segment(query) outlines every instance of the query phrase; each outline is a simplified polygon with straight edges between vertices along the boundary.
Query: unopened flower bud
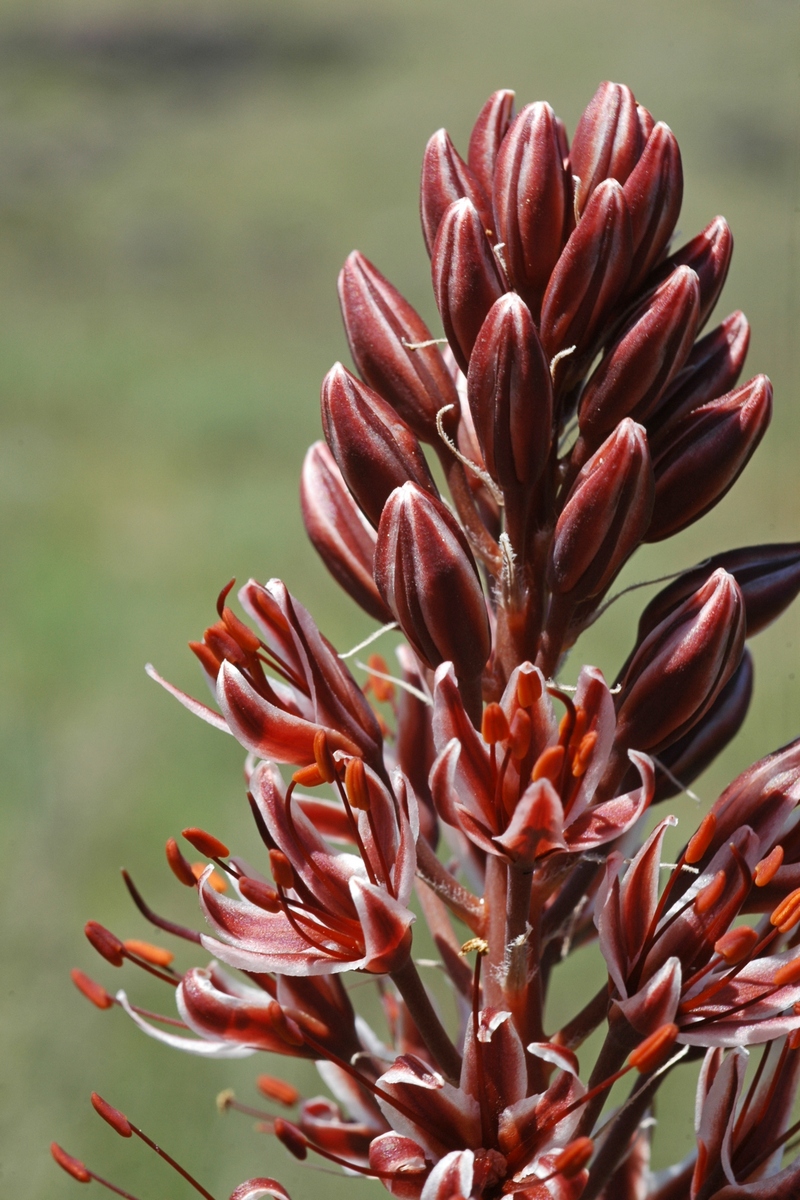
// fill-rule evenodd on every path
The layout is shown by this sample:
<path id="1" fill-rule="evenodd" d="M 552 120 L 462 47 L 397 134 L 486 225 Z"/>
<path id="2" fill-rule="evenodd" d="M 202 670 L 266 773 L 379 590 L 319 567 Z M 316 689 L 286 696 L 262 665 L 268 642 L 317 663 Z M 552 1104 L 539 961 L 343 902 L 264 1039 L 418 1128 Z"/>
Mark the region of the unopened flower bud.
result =
<path id="1" fill-rule="evenodd" d="M 653 474 L 645 430 L 629 418 L 625 418 L 579 472 L 556 525 L 548 574 L 550 585 L 555 592 L 580 600 L 603 592 L 647 533 L 651 518 L 654 490 Z"/>
<path id="2" fill-rule="evenodd" d="M 433 669 L 444 661 L 452 661 L 459 679 L 472 680 L 479 676 L 488 658 L 491 642 L 485 603 L 473 557 L 461 528 L 445 506 L 410 482 L 393 492 L 386 504 L 379 527 L 375 559 L 376 584 L 407 638 L 424 662 Z"/>
<path id="3" fill-rule="evenodd" d="M 634 653 L 622 683 L 621 702 L 617 716 L 617 744 L 657 753 L 688 731 L 708 710 L 738 665 L 743 650 L 745 630 L 743 600 L 735 580 L 723 570 L 716 570 L 708 581 L 653 630 Z"/>
<path id="4" fill-rule="evenodd" d="M 669 245 L 681 207 L 683 192 L 683 176 L 680 152 L 676 138 L 667 125 L 659 121 L 651 131 L 638 162 L 624 183 L 624 191 L 631 219 L 633 238 L 633 260 L 628 290 L 632 293 L 642 284 L 650 270 L 657 264 Z"/>
<path id="5" fill-rule="evenodd" d="M 443 407 L 454 406 L 444 418 L 446 431 L 453 437 L 457 424 L 458 397 L 453 379 L 437 346 L 433 343 L 430 331 L 414 309 L 365 257 L 356 251 L 349 256 L 339 276 L 339 296 L 347 335 L 353 359 L 364 381 L 390 403 L 421 440 L 438 446 L 440 441 L 436 423 L 437 414 Z"/>
<path id="6" fill-rule="evenodd" d="M 614 345 L 607 351 L 589 380 L 581 397 L 579 412 L 579 423 L 582 436 L 593 446 L 613 429 L 623 417 L 630 415 L 643 422 L 656 406 L 663 391 L 688 357 L 698 326 L 700 299 L 697 275 L 688 266 L 676 269 L 636 313 Z"/>
<path id="7" fill-rule="evenodd" d="M 203 830 L 195 827 L 190 827 L 182 831 L 182 836 L 200 853 L 209 858 L 221 858 L 228 857 L 230 852 L 227 846 L 217 838 Z"/>
<path id="8" fill-rule="evenodd" d="M 515 95 L 514 91 L 503 89 L 493 93 L 485 103 L 476 120 L 469 140 L 468 165 L 488 198 L 492 196 L 494 175 L 498 152 L 512 121 Z"/>
<path id="9" fill-rule="evenodd" d="M 471 170 L 457 152 L 446 130 L 441 128 L 429 139 L 423 156 L 420 191 L 420 212 L 424 239 L 429 256 L 431 255 L 441 221 L 447 208 L 457 199 L 468 198 L 478 211 L 485 231 L 490 231 L 493 223 L 485 192 Z"/>
<path id="10" fill-rule="evenodd" d="M 561 140 L 555 115 L 549 104 L 539 102 L 525 106 L 515 119 L 504 139 L 498 153 L 494 177 L 493 196 L 496 237 L 503 247 L 503 257 L 511 282 L 537 318 L 543 294 L 561 252 L 571 219 L 571 203 L 569 177 L 564 168 Z"/>
<path id="11" fill-rule="evenodd" d="M 470 356 L 476 339 L 491 306 L 505 292 L 505 285 L 478 211 L 469 199 L 453 202 L 442 218 L 432 256 L 432 274 L 434 293 L 445 333 L 456 360 L 464 374 L 468 373 Z"/>
<path id="12" fill-rule="evenodd" d="M 375 541 L 375 532 L 366 521 L 347 488 L 327 445 L 317 441 L 307 452 L 301 476 L 301 509 L 306 530 L 312 543 L 331 574 L 344 589 L 368 614 L 381 623 L 388 623 L 392 618 L 377 590 L 372 573 Z"/>
<path id="13" fill-rule="evenodd" d="M 701 306 L 699 328 L 703 327 L 714 307 L 727 277 L 733 249 L 733 237 L 727 221 L 719 215 L 698 235 L 668 258 L 658 273 L 665 276 L 680 265 L 690 266 L 697 274 L 700 282 Z"/>
<path id="14" fill-rule="evenodd" d="M 571 172 L 577 179 L 575 186 L 575 206 L 578 213 L 583 213 L 590 196 L 604 180 L 611 178 L 624 184 L 640 157 L 644 144 L 635 97 L 628 86 L 605 81 L 600 86 L 579 120 L 573 139 L 570 155 Z"/>
<path id="15" fill-rule="evenodd" d="M 673 535 L 701 517 L 722 499 L 746 465 L 767 429 L 772 413 L 772 385 L 765 375 L 759 375 L 742 387 L 696 409 L 674 422 L 668 422 L 650 442 L 656 486 L 652 523 L 646 540 L 652 543 Z"/>
<path id="16" fill-rule="evenodd" d="M 749 323 L 743 313 L 736 311 L 728 316 L 722 323 L 695 344 L 684 365 L 664 392 L 647 424 L 649 433 L 656 433 L 667 420 L 671 421 L 732 390 L 737 383 L 743 367 L 749 345 L 750 335 Z"/>

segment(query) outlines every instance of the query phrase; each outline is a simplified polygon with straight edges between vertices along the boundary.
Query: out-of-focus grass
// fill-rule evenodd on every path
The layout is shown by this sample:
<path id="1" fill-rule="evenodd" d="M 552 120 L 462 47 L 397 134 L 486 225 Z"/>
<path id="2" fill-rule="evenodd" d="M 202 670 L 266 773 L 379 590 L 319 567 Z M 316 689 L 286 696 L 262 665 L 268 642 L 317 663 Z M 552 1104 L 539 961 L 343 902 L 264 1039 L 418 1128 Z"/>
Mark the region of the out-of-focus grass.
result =
<path id="1" fill-rule="evenodd" d="M 212 619 L 215 593 L 232 575 L 282 576 L 342 648 L 372 629 L 329 582 L 304 541 L 296 495 L 301 455 L 318 430 L 316 398 L 320 376 L 346 348 L 338 323 L 334 276 L 347 251 L 358 244 L 432 320 L 427 267 L 415 216 L 419 157 L 427 135 L 444 122 L 462 146 L 472 117 L 491 89 L 512 85 L 522 100 L 548 97 L 571 128 L 601 78 L 623 78 L 681 140 L 687 183 L 681 229 L 687 237 L 720 210 L 729 217 L 738 243 L 723 310 L 743 306 L 755 325 L 749 372 L 767 370 L 776 384 L 776 417 L 765 444 L 737 488 L 718 510 L 672 543 L 644 551 L 625 579 L 648 578 L 734 544 L 798 537 L 798 13 L 791 0 L 626 3 L 622 0 L 384 0 L 303 0 L 282 4 L 6 0 L 0 8 L 0 486 L 3 540 L 0 735 L 4 862 L 0 1194 L 19 1198 L 75 1194 L 45 1155 L 51 1136 L 141 1196 L 184 1197 L 187 1189 L 138 1147 L 117 1141 L 87 1106 L 94 1087 L 155 1135 L 221 1197 L 248 1174 L 277 1174 L 300 1196 L 320 1183 L 240 1118 L 216 1116 L 213 1093 L 232 1083 L 250 1100 L 255 1066 L 196 1063 L 148 1042 L 118 1013 L 96 1013 L 70 987 L 66 971 L 77 963 L 114 987 L 123 979 L 142 1002 L 169 1009 L 170 997 L 99 962 L 79 935 L 86 918 L 99 918 L 123 936 L 148 936 L 125 896 L 116 870 L 125 863 L 157 908 L 194 921 L 192 898 L 175 886 L 160 853 L 165 839 L 187 824 L 202 824 L 244 852 L 255 847 L 241 786 L 239 749 L 195 721 L 144 678 L 148 658 L 181 685 L 202 687 L 184 644 Z M 731 774 L 798 732 L 797 612 L 756 641 L 757 684 L 753 712 L 739 741 L 697 787 L 708 802 Z M 612 672 L 629 645 L 638 600 L 623 601 L 587 638 L 585 656 Z M 671 1090 L 659 1163 L 690 1149 L 690 1097 Z M 577 990 L 595 985 L 579 971 L 556 987 L 555 1004 L 572 1013 Z"/>

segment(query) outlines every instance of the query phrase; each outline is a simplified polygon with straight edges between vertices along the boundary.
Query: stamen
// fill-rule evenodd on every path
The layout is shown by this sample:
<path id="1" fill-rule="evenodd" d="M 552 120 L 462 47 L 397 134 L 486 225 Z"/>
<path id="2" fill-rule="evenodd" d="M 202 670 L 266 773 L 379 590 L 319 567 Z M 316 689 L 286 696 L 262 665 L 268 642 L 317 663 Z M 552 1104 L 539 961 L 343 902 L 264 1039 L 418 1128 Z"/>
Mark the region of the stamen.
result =
<path id="1" fill-rule="evenodd" d="M 230 852 L 227 846 L 216 837 L 199 828 L 190 827 L 182 830 L 182 836 L 201 854 L 210 859 L 227 858 Z"/>
<path id="2" fill-rule="evenodd" d="M 76 967 L 70 972 L 72 981 L 78 990 L 93 1004 L 100 1009 L 107 1009 L 113 1006 L 115 1002 L 113 997 L 102 986 L 91 979 Z"/>
<path id="3" fill-rule="evenodd" d="M 691 865 L 695 864 L 703 858 L 716 832 L 716 816 L 712 813 L 707 813 L 697 830 L 690 840 L 682 857 L 684 862 Z"/>
<path id="4" fill-rule="evenodd" d="M 153 911 L 145 902 L 132 880 L 126 869 L 122 869 L 122 874 L 124 882 L 136 906 L 145 918 L 153 925 L 171 934 L 193 943 L 200 944 L 200 934 L 194 931 L 160 916 Z M 191 886 L 196 886 L 193 874 Z M 187 867 L 191 870 L 187 862 Z"/>
<path id="5" fill-rule="evenodd" d="M 125 956 L 123 943 L 107 929 L 94 921 L 88 921 L 84 928 L 84 932 L 91 945 L 103 958 L 113 966 L 122 967 Z"/>
<path id="6" fill-rule="evenodd" d="M 777 928 L 780 933 L 789 932 L 800 920 L 800 889 L 794 889 L 779 903 L 770 916 L 770 923 Z"/>
<path id="7" fill-rule="evenodd" d="M 153 965 L 168 968 L 174 960 L 175 955 L 165 948 L 157 946 L 147 942 L 136 939 L 127 939 L 124 943 L 125 950 L 131 954 L 143 959 Z"/>
<path id="8" fill-rule="evenodd" d="M 727 879 L 724 870 L 719 870 L 708 884 L 699 891 L 694 898 L 693 905 L 695 912 L 702 917 L 711 910 L 717 903 L 725 891 Z"/>
<path id="9" fill-rule="evenodd" d="M 216 871 L 212 871 L 206 882 L 217 892 L 221 894 L 227 890 L 227 886 L 222 876 Z M 208 864 L 201 862 L 197 862 L 190 865 L 192 872 L 196 881 L 199 881 L 207 868 Z"/>
<path id="10" fill-rule="evenodd" d="M 499 742 L 507 741 L 510 732 L 509 725 L 505 712 L 499 704 L 493 702 L 487 704 L 483 712 L 481 724 L 481 736 L 486 744 L 492 746 Z"/>
<path id="11" fill-rule="evenodd" d="M 368 682 L 378 703 L 393 703 L 395 696 L 395 686 L 376 674 L 370 674 Z M 371 672 L 373 669 L 384 675 L 388 672 L 388 665 L 381 655 L 374 653 L 366 660 Z"/>
<path id="12" fill-rule="evenodd" d="M 536 1181 L 543 1184 L 560 1175 L 566 1179 L 571 1179 L 580 1174 L 591 1158 L 594 1151 L 594 1140 L 584 1136 L 576 1139 L 565 1147 L 555 1160 L 553 1171 L 547 1176 Z"/>
<path id="13" fill-rule="evenodd" d="M 267 1098 L 275 1101 L 287 1107 L 292 1107 L 297 1104 L 300 1098 L 300 1092 L 291 1084 L 283 1080 L 267 1074 L 260 1074 L 256 1080 L 256 1085 L 259 1091 Z"/>
<path id="14" fill-rule="evenodd" d="M 757 863 L 754 871 L 753 881 L 756 887 L 763 887 L 770 883 L 783 863 L 784 851 L 781 845 L 777 844 L 768 855 Z"/>
<path id="15" fill-rule="evenodd" d="M 138 1200 L 132 1194 L 120 1188 L 91 1171 L 79 1160 L 68 1154 L 57 1143 L 53 1142 L 50 1147 L 52 1157 L 59 1166 L 73 1178 L 82 1183 L 87 1183 L 94 1180 L 110 1191 L 126 1200 Z"/>
<path id="16" fill-rule="evenodd" d="M 346 1169 L 368 1177 L 384 1179 L 396 1179 L 396 1172 L 382 1172 L 371 1167 L 365 1167 L 349 1161 L 314 1143 L 295 1125 L 281 1118 L 276 1118 L 271 1123 L 273 1133 L 290 1152 L 301 1161 L 306 1159 L 309 1150 Z M 426 1172 L 427 1167 L 423 1167 L 416 1171 L 408 1170 L 403 1172 L 404 1177 Z"/>
<path id="17" fill-rule="evenodd" d="M 191 866 L 180 850 L 175 839 L 169 838 L 166 844 L 166 854 L 168 863 L 176 878 L 187 887 L 195 887 L 196 881 Z"/>

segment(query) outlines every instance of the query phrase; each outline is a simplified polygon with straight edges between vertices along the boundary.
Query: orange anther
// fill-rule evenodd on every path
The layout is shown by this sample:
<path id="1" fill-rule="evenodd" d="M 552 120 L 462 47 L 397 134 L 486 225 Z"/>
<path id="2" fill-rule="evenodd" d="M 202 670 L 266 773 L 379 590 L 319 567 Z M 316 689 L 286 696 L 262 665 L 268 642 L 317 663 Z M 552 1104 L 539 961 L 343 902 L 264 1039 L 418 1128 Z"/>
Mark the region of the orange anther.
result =
<path id="1" fill-rule="evenodd" d="M 705 915 L 717 903 L 724 893 L 726 885 L 726 876 L 724 871 L 720 869 L 706 886 L 699 891 L 694 900 L 694 910 L 699 915 Z"/>
<path id="2" fill-rule="evenodd" d="M 662 1026 L 637 1046 L 628 1056 L 628 1064 L 642 1074 L 648 1074 L 662 1064 L 677 1038 L 679 1031 L 678 1026 L 673 1023 L 669 1023 Z"/>
<path id="3" fill-rule="evenodd" d="M 716 818 L 713 813 L 708 813 L 688 843 L 684 856 L 685 863 L 691 865 L 701 860 L 705 854 L 716 832 Z"/>
<path id="4" fill-rule="evenodd" d="M 101 986 L 75 967 L 70 973 L 72 981 L 78 990 L 92 1003 L 100 1009 L 107 1009 L 113 1006 L 115 999 Z"/>
<path id="5" fill-rule="evenodd" d="M 572 766 L 572 775 L 576 778 L 582 777 L 585 773 L 587 769 L 597 741 L 597 733 L 593 730 L 584 735 L 581 739 L 574 756 Z"/>
<path id="6" fill-rule="evenodd" d="M 124 1114 L 112 1106 L 94 1091 L 91 1095 L 91 1102 L 96 1112 L 121 1136 L 127 1138 L 132 1137 L 132 1128 Z"/>
<path id="7" fill-rule="evenodd" d="M 543 689 L 541 676 L 537 670 L 530 666 L 526 667 L 522 666 L 518 673 L 516 689 L 516 696 L 518 704 L 523 708 L 528 708 L 532 706 L 540 699 Z"/>
<path id="8" fill-rule="evenodd" d="M 586 730 L 586 726 L 588 721 L 588 715 L 585 709 L 576 706 L 575 713 L 575 719 L 569 743 L 570 747 L 574 749 L 580 742 Z"/>
<path id="9" fill-rule="evenodd" d="M 314 763 L 307 766 L 300 768 L 293 773 L 292 779 L 295 784 L 305 787 L 314 787 L 319 786 L 326 781 L 317 764 Z"/>
<path id="10" fill-rule="evenodd" d="M 176 878 L 186 886 L 193 887 L 196 881 L 191 865 L 183 855 L 175 839 L 169 838 L 166 844 L 166 854 L 168 863 Z"/>
<path id="11" fill-rule="evenodd" d="M 754 872 L 754 882 L 757 887 L 763 887 L 770 883 L 781 866 L 784 858 L 784 851 L 781 845 L 777 844 L 768 855 L 757 863 Z"/>
<path id="12" fill-rule="evenodd" d="M 488 704 L 484 710 L 482 718 L 481 731 L 483 739 L 488 745 L 493 745 L 499 742 L 508 740 L 509 734 L 509 724 L 505 713 L 499 704 L 493 702 Z"/>
<path id="13" fill-rule="evenodd" d="M 594 1150 L 594 1141 L 589 1137 L 583 1136 L 576 1139 L 567 1145 L 557 1157 L 554 1164 L 554 1171 L 569 1180 L 579 1174 L 590 1160 Z"/>
<path id="14" fill-rule="evenodd" d="M 206 881 L 212 889 L 221 894 L 227 890 L 227 885 L 223 877 L 216 871 L 213 870 Z M 208 867 L 207 863 L 196 862 L 190 865 L 195 881 L 198 881 Z"/>
<path id="15" fill-rule="evenodd" d="M 66 1172 L 79 1182 L 89 1183 L 92 1177 L 83 1163 L 63 1150 L 57 1143 L 53 1142 L 50 1147 L 51 1154 L 56 1163 Z"/>
<path id="16" fill-rule="evenodd" d="M 288 1020 L 280 1004 L 276 1001 L 272 1001 L 268 1006 L 268 1018 L 273 1029 L 279 1038 L 288 1045 L 298 1047 L 304 1045 L 304 1039 L 295 1025 Z"/>
<path id="17" fill-rule="evenodd" d="M 197 642 L 191 641 L 187 644 L 200 662 L 206 672 L 214 679 L 216 679 L 221 665 L 221 661 L 215 653 L 203 642 Z"/>
<path id="18" fill-rule="evenodd" d="M 227 857 L 230 852 L 227 846 L 217 838 L 202 829 L 190 826 L 182 831 L 182 836 L 200 853 L 209 858 L 220 858 Z"/>
<path id="19" fill-rule="evenodd" d="M 277 886 L 284 889 L 291 889 L 294 885 L 294 871 L 290 862 L 286 855 L 282 851 L 275 849 L 270 849 L 269 856 L 273 877 Z"/>
<path id="20" fill-rule="evenodd" d="M 128 939 L 123 943 L 126 951 L 155 966 L 168 967 L 174 960 L 174 954 L 165 948 L 137 939 Z"/>
<path id="21" fill-rule="evenodd" d="M 746 924 L 729 930 L 714 944 L 714 950 L 728 965 L 735 965 L 745 960 L 759 941 L 759 936 L 756 930 Z"/>
<path id="22" fill-rule="evenodd" d="M 777 987 L 796 985 L 800 980 L 800 955 L 780 966 L 776 971 L 773 978 L 773 983 Z"/>
<path id="23" fill-rule="evenodd" d="M 800 889 L 793 889 L 779 904 L 773 911 L 770 917 L 771 924 L 778 928 L 779 932 L 785 933 L 792 929 L 800 920 Z"/>
<path id="24" fill-rule="evenodd" d="M 534 782 L 545 777 L 555 784 L 560 779 L 566 752 L 563 745 L 558 744 L 545 750 L 539 757 L 534 765 L 531 778 Z"/>
<path id="25" fill-rule="evenodd" d="M 395 691 L 394 684 L 389 680 L 381 677 L 389 674 L 388 665 L 383 657 L 378 654 L 371 654 L 367 660 L 367 665 L 370 670 L 368 681 L 376 700 L 380 703 L 389 703 L 394 699 Z"/>
<path id="26" fill-rule="evenodd" d="M 294 1086 L 283 1080 L 267 1074 L 257 1076 L 256 1086 L 263 1095 L 268 1098 L 282 1104 L 286 1107 L 293 1107 L 300 1100 L 300 1093 Z"/>
<path id="27" fill-rule="evenodd" d="M 253 653 L 260 649 L 261 643 L 256 634 L 237 617 L 227 605 L 221 612 L 222 621 L 233 638 L 246 652 Z"/>
<path id="28" fill-rule="evenodd" d="M 363 761 L 358 758 L 353 758 L 348 761 L 345 773 L 345 786 L 348 799 L 352 808 L 362 811 L 369 811 L 371 804 L 365 767 Z"/>
<path id="29" fill-rule="evenodd" d="M 315 762 L 320 775 L 324 781 L 329 784 L 335 782 L 338 773 L 329 744 L 328 737 L 324 730 L 320 730 L 315 734 L 313 746 Z"/>
<path id="30" fill-rule="evenodd" d="M 280 897 L 276 889 L 267 884 L 245 876 L 238 879 L 238 887 L 245 900 L 268 912 L 278 912 L 281 907 Z"/>
<path id="31" fill-rule="evenodd" d="M 508 745 L 512 758 L 520 762 L 525 756 L 529 750 L 532 731 L 531 720 L 524 708 L 518 708 L 511 721 L 508 740 Z"/>

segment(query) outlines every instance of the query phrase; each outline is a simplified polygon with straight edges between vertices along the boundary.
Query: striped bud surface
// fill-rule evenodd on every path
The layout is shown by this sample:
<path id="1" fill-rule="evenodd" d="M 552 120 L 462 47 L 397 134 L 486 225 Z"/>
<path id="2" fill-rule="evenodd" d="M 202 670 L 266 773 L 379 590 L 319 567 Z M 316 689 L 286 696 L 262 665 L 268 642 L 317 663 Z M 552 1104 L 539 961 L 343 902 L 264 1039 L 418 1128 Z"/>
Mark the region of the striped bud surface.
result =
<path id="1" fill-rule="evenodd" d="M 449 207 L 441 222 L 432 255 L 432 275 L 434 292 L 443 327 L 456 360 L 465 375 L 468 371 L 471 352 L 481 327 L 491 306 L 505 290 L 505 285 L 478 211 L 467 198 L 455 202 Z"/>

